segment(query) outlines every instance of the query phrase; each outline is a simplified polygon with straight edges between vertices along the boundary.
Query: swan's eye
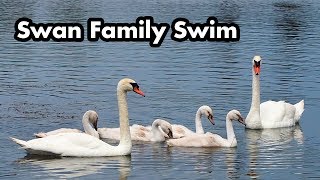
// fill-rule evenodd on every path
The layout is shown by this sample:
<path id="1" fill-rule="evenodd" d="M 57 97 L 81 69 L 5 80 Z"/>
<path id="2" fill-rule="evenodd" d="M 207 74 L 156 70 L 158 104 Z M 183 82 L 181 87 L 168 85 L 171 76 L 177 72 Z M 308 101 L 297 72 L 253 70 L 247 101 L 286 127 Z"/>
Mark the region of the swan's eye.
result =
<path id="1" fill-rule="evenodd" d="M 131 84 L 133 88 L 138 88 L 139 90 L 139 87 L 137 83 L 129 83 Z"/>

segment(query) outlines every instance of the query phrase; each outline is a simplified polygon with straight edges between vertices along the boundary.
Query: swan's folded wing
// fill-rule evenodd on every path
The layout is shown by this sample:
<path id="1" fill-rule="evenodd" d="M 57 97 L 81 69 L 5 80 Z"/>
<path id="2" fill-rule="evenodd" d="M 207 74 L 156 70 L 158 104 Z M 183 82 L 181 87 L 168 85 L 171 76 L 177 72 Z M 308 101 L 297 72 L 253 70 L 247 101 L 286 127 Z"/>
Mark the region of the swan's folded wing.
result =
<path id="1" fill-rule="evenodd" d="M 172 127 L 173 133 L 173 137 L 175 138 L 179 138 L 184 137 L 195 133 L 184 126 L 183 125 L 173 124 Z"/>
<path id="2" fill-rule="evenodd" d="M 120 128 L 98 128 L 98 131 L 100 138 L 107 139 L 121 140 L 120 139 Z"/>
<path id="3" fill-rule="evenodd" d="M 271 101 L 267 101 L 260 104 L 260 116 L 263 127 L 272 127 L 276 124 L 282 121 L 285 115 L 285 102 L 283 101 L 277 101 L 279 102 Z"/>
<path id="4" fill-rule="evenodd" d="M 260 104 L 260 113 L 261 121 L 263 125 L 263 127 L 268 128 L 268 127 L 272 128 L 277 127 L 287 127 L 292 126 L 295 124 L 294 119 L 295 111 L 295 107 L 292 105 L 283 101 L 277 101 L 279 102 L 273 101 L 266 101 L 266 102 Z"/>
<path id="5" fill-rule="evenodd" d="M 142 125 L 135 124 L 131 126 L 130 129 L 131 130 L 138 130 L 148 132 L 152 131 L 151 130 L 151 125 L 150 128 L 142 126 Z"/>
<path id="6" fill-rule="evenodd" d="M 25 148 L 28 153 L 34 154 L 45 155 L 49 154 L 65 156 L 97 156 L 103 147 L 106 152 L 108 147 L 112 150 L 112 146 L 94 137 L 87 134 L 81 133 L 60 133 L 60 134 L 44 137 L 46 138 L 34 139 L 27 142 Z"/>
<path id="7" fill-rule="evenodd" d="M 210 133 L 211 134 L 195 134 L 191 136 L 187 136 L 179 139 L 169 139 L 167 142 L 168 146 L 172 146 L 191 147 L 220 147 L 221 145 L 220 141 L 224 139 L 221 136 Z"/>

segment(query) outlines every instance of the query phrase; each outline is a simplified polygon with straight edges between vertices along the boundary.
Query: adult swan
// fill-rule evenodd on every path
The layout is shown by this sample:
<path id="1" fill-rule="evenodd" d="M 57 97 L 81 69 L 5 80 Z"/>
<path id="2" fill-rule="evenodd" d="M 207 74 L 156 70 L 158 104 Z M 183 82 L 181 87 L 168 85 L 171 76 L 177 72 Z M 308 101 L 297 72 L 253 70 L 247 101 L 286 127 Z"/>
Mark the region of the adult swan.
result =
<path id="1" fill-rule="evenodd" d="M 120 142 L 118 146 L 113 146 L 106 143 L 90 135 L 83 133 L 62 133 L 38 139 L 34 139 L 29 141 L 25 141 L 13 138 L 11 139 L 18 144 L 30 154 L 48 155 L 69 156 L 87 157 L 92 156 L 112 156 L 127 155 L 131 154 L 132 145 L 130 133 L 128 114 L 128 110 L 126 97 L 128 91 L 133 91 L 140 95 L 144 96 L 144 94 L 139 88 L 139 87 L 135 81 L 131 79 L 126 78 L 119 81 L 117 88 L 117 95 L 119 112 L 120 130 Z"/>
<path id="2" fill-rule="evenodd" d="M 252 72 L 252 101 L 250 110 L 246 118 L 246 128 L 253 129 L 277 128 L 294 126 L 299 120 L 304 110 L 304 100 L 302 100 L 298 103 L 294 105 L 281 101 L 276 102 L 274 101 L 267 101 L 260 104 L 260 78 L 261 56 L 254 56 L 252 63 L 253 63 Z"/>

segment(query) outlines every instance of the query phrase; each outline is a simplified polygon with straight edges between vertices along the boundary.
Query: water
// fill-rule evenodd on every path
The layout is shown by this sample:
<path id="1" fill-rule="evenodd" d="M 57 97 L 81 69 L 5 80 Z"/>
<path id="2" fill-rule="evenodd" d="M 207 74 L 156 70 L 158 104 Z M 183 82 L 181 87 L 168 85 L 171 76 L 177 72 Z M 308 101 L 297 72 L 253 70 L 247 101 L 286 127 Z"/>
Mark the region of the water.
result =
<path id="1" fill-rule="evenodd" d="M 10 178 L 21 179 L 28 177 L 35 179 L 52 178 L 78 178 L 141 179 L 148 176 L 157 179 L 233 179 L 242 178 L 277 179 L 292 178 L 297 179 L 320 178 L 319 152 L 320 148 L 318 110 L 320 79 L 319 62 L 320 56 L 320 21 L 318 16 L 320 7 L 318 1 L 306 0 L 282 1 L 262 0 L 174 1 L 170 0 L 160 1 L 40 1 L 0 1 L 1 18 L 0 31 L 0 111 L 0 145 L 1 150 L 0 179 Z M 300 125 L 292 128 L 259 131 L 247 130 L 240 124 L 234 124 L 238 144 L 238 148 L 167 148 L 164 143 L 135 143 L 131 157 L 94 158 L 68 158 L 54 159 L 39 157 L 30 157 L 7 137 L 12 136 L 27 140 L 32 138 L 33 133 L 40 131 L 47 131 L 63 127 L 82 128 L 80 119 L 86 110 L 94 108 L 100 115 L 99 127 L 118 127 L 117 105 L 115 93 L 118 80 L 124 77 L 131 77 L 136 80 L 146 95 L 145 99 L 131 92 L 128 96 L 130 123 L 149 125 L 156 118 L 165 118 L 174 123 L 183 124 L 194 130 L 194 115 L 198 107 L 204 104 L 213 106 L 216 123 L 214 127 L 207 121 L 202 122 L 206 131 L 215 132 L 226 137 L 224 117 L 230 109 L 238 109 L 245 117 L 249 110 L 251 99 L 251 59 L 256 53 L 263 57 L 261 80 L 261 100 L 285 100 L 292 103 L 305 99 L 305 109 Z M 234 22 L 240 26 L 241 38 L 239 42 L 228 43 L 220 42 L 176 42 L 170 39 L 170 31 L 160 48 L 151 48 L 147 42 L 90 42 L 86 41 L 79 43 L 36 42 L 19 42 L 13 39 L 15 21 L 22 17 L 29 17 L 35 22 L 78 22 L 86 27 L 86 20 L 91 17 L 101 17 L 107 22 L 134 22 L 138 16 L 153 16 L 156 23 L 165 22 L 170 24 L 176 17 L 184 17 L 193 22 L 205 22 L 208 16 L 216 16 L 220 22 Z"/>

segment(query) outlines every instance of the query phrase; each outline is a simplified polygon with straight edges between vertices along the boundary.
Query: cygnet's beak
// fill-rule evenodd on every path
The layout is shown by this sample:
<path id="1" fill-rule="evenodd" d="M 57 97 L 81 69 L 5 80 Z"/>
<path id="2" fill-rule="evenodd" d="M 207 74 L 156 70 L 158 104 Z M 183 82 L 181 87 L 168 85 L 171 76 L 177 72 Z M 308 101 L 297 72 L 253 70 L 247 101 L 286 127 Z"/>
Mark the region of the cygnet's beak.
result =
<path id="1" fill-rule="evenodd" d="M 208 115 L 208 120 L 213 124 L 211 125 L 215 125 L 213 115 L 211 114 Z"/>
<path id="2" fill-rule="evenodd" d="M 96 121 L 92 123 L 95 130 L 97 131 L 97 121 Z"/>
<path id="3" fill-rule="evenodd" d="M 246 124 L 244 118 L 239 115 L 237 115 L 238 117 L 238 121 L 242 124 L 246 126 Z"/>
<path id="4" fill-rule="evenodd" d="M 168 135 L 169 139 L 172 139 L 173 138 L 173 134 L 171 130 L 169 128 L 169 131 L 167 135 Z"/>

